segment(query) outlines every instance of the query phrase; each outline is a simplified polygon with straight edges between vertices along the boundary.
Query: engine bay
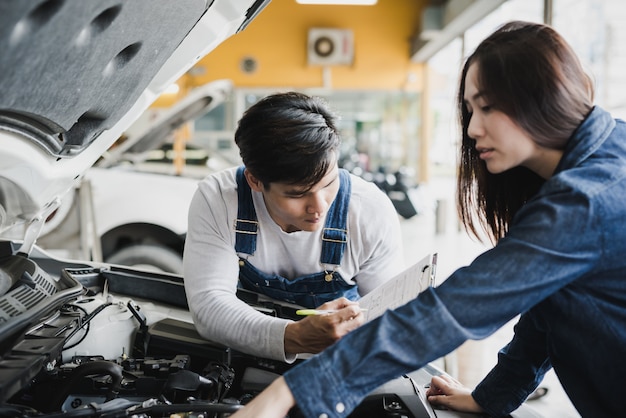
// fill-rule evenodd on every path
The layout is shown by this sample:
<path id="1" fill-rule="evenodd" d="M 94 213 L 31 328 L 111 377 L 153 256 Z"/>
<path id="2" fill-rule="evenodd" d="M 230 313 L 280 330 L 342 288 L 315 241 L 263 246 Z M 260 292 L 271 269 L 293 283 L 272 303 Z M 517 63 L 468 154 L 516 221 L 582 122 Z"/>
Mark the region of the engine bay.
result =
<path id="1" fill-rule="evenodd" d="M 36 246 L 28 255 L 19 252 L 20 246 L 11 241 L 0 241 L 0 285 L 4 293 L 0 297 L 0 417 L 22 418 L 37 417 L 74 417 L 195 418 L 226 417 L 242 407 L 276 378 L 304 359 L 291 364 L 249 355 L 203 338 L 197 333 L 188 310 L 182 276 L 159 273 L 106 264 L 76 262 L 57 259 Z M 423 368 L 381 384 L 351 413 L 349 417 L 438 418 L 469 417 L 473 415 L 432 408 L 424 396 L 432 376 L 445 373 L 432 363 Z M 239 290 L 238 297 L 264 314 L 297 320 L 297 306 L 280 303 L 253 292 Z M 517 417 L 540 417 L 533 410 L 524 406 L 511 415 Z M 287 418 L 302 418 L 296 406 Z"/>
<path id="2" fill-rule="evenodd" d="M 182 278 L 176 275 L 140 271 L 116 266 L 75 263 L 54 259 L 36 247 L 31 255 L 20 254 L 12 242 L 1 242 L 0 273 L 5 292 L 0 298 L 2 357 L 0 361 L 0 416 L 21 417 L 220 417 L 233 413 L 293 365 L 248 355 L 202 338 L 196 331 L 187 308 Z M 425 368 L 416 373 L 385 384 L 378 393 L 372 395 L 350 416 L 409 417 L 435 417 L 423 395 L 423 387 L 438 370 Z M 296 319 L 295 308 L 266 300 L 260 295 L 242 290 L 238 297 L 265 314 Z M 300 417 L 296 407 L 289 417 Z"/>

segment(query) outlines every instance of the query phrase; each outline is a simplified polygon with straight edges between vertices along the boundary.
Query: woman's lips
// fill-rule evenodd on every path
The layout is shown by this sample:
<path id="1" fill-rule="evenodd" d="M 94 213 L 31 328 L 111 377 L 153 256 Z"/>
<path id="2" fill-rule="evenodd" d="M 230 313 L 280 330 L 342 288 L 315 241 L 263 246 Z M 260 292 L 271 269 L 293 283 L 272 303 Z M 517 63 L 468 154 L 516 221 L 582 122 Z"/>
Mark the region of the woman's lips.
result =
<path id="1" fill-rule="evenodd" d="M 488 158 L 492 155 L 494 150 L 490 148 L 477 148 L 477 152 L 479 153 L 479 158 L 483 159 L 487 159 Z"/>

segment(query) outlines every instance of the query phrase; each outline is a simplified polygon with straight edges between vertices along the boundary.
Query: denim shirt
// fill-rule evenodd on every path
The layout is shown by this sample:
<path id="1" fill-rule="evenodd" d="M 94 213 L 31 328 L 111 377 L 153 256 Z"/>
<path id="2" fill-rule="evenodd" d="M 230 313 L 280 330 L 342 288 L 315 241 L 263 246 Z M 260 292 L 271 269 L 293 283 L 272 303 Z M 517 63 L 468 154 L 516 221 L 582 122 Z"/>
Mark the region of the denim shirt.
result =
<path id="1" fill-rule="evenodd" d="M 517 214 L 510 226 L 509 233 L 497 245 L 454 273 L 438 287 L 427 289 L 414 300 L 353 331 L 336 344 L 283 375 L 306 417 L 345 417 L 372 390 L 389 380 L 416 369 L 450 352 L 469 339 L 483 339 L 521 313 L 514 338 L 499 354 L 499 362 L 473 393 L 476 400 L 490 415 L 506 415 L 521 404 L 552 367 L 577 410 L 585 417 L 623 416 L 626 406 L 626 191 L 626 124 L 596 106 L 570 139 L 555 173 Z"/>

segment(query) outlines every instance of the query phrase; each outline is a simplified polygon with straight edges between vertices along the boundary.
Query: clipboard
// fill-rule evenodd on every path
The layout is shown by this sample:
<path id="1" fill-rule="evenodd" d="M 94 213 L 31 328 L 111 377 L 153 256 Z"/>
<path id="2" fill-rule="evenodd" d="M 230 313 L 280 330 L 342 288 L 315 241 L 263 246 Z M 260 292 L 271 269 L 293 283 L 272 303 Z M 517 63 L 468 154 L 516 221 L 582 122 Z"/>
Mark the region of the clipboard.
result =
<path id="1" fill-rule="evenodd" d="M 388 281 L 379 286 L 358 300 L 361 308 L 368 309 L 364 313 L 367 322 L 381 315 L 387 310 L 394 309 L 404 304 L 417 297 L 417 295 L 429 287 L 435 287 L 436 274 L 437 254 L 435 253 L 426 256 L 418 262 L 412 265 Z"/>

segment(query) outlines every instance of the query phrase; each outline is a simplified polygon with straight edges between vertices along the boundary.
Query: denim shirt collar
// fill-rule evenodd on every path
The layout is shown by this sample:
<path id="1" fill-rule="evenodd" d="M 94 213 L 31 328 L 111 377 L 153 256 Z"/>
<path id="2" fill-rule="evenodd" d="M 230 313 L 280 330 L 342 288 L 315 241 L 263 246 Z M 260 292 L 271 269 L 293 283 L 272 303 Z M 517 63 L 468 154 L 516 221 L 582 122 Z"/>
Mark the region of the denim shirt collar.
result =
<path id="1" fill-rule="evenodd" d="M 598 106 L 594 106 L 589 114 L 574 132 L 567 144 L 563 155 L 555 171 L 555 174 L 562 171 L 579 165 L 597 150 L 605 141 L 615 127 L 615 121 L 610 113 Z"/>

